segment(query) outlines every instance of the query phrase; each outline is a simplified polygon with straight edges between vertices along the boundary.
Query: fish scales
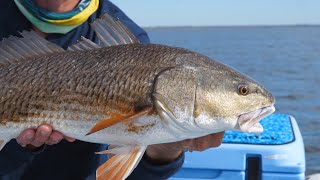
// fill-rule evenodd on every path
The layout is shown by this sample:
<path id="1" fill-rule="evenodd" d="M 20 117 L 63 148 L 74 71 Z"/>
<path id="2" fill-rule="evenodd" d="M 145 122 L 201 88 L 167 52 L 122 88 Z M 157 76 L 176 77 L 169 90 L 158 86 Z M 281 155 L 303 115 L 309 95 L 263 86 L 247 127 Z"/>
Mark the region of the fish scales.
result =
<path id="1" fill-rule="evenodd" d="M 10 139 L 17 137 L 25 128 L 35 128 L 43 123 L 47 123 L 66 136 L 88 142 L 118 145 L 101 153 L 110 153 L 116 155 L 98 168 L 96 176 L 98 180 L 109 179 L 113 176 L 116 180 L 125 179 L 130 174 L 142 157 L 148 145 L 172 142 L 199 137 L 227 130 L 236 130 L 252 133 L 261 133 L 264 129 L 258 121 L 275 111 L 274 105 L 275 99 L 269 91 L 249 77 L 219 62 L 197 53 L 184 49 L 160 45 L 142 45 L 126 28 L 121 22 L 106 14 L 93 23 L 92 27 L 103 44 L 98 45 L 84 38 L 66 51 L 48 42 L 33 32 L 20 32 L 24 38 L 11 37 L 0 42 L 0 151 Z M 121 42 L 115 42 L 120 36 Z"/>
<path id="2" fill-rule="evenodd" d="M 130 174 L 142 157 L 148 145 L 172 142 L 199 137 L 227 130 L 238 130 L 251 133 L 261 133 L 264 129 L 258 121 L 275 111 L 274 105 L 275 100 L 271 93 L 252 79 L 221 63 L 195 52 L 184 49 L 160 45 L 142 45 L 121 22 L 106 14 L 91 24 L 101 44 L 96 44 L 87 39 L 82 37 L 80 41 L 66 51 L 59 47 L 46 41 L 34 32 L 21 32 L 22 38 L 10 37 L 0 42 L 0 151 L 7 142 L 16 137 L 26 128 L 35 128 L 41 124 L 46 123 L 66 136 L 93 143 L 99 143 L 117 145 L 99 154 L 116 154 L 96 170 L 96 176 L 98 180 L 110 179 L 121 180 L 126 178 Z"/>
<path id="3" fill-rule="evenodd" d="M 158 72 L 165 68 L 176 66 L 174 59 L 179 53 L 189 53 L 181 49 L 173 49 L 165 46 L 153 45 L 123 45 L 82 52 L 68 52 L 41 57 L 0 69 L 2 91 L 0 92 L 1 100 L 0 106 L 2 116 L 1 121 L 7 121 L 12 118 L 17 119 L 21 116 L 35 116 L 39 117 L 54 116 L 54 112 L 64 111 L 73 113 L 96 114 L 102 114 L 109 109 L 116 106 L 121 108 L 130 110 L 128 104 L 140 102 L 145 103 L 150 102 L 153 84 L 156 76 Z M 44 110 L 52 113 L 42 115 Z M 73 116 L 68 118 L 76 120 L 78 116 Z"/>

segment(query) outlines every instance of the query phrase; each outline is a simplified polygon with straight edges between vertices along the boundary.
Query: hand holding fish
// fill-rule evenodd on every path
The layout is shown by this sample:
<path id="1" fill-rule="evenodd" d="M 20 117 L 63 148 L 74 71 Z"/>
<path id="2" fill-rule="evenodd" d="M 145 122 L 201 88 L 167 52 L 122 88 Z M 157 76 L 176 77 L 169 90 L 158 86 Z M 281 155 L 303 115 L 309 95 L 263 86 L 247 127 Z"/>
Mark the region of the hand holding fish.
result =
<path id="1" fill-rule="evenodd" d="M 192 139 L 189 139 L 177 142 L 152 145 L 148 146 L 147 150 L 146 151 L 146 156 L 147 156 L 149 160 L 156 164 L 163 164 L 174 161 L 176 159 L 181 155 L 183 151 L 203 151 L 210 148 L 215 147 L 217 147 L 221 145 L 223 136 L 224 136 L 224 132 L 218 132 L 220 133 L 216 133 L 201 137 Z"/>
<path id="2" fill-rule="evenodd" d="M 74 138 L 66 137 L 61 133 L 59 131 L 53 130 L 53 129 L 50 125 L 42 124 L 36 129 L 34 129 L 30 128 L 23 131 L 16 139 L 19 144 L 24 147 L 28 146 L 26 145 L 32 145 L 27 148 L 33 149 L 37 147 L 39 147 L 45 144 L 51 145 L 59 143 L 62 139 L 65 139 L 70 142 L 74 142 L 75 140 Z"/>

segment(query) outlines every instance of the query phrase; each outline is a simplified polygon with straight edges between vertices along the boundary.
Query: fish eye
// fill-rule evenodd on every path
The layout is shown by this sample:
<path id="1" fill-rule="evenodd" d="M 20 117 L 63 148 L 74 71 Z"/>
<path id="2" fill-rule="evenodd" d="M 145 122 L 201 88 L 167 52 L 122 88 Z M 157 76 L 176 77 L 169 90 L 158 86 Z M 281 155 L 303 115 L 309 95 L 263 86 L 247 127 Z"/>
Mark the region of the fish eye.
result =
<path id="1" fill-rule="evenodd" d="M 238 86 L 238 90 L 239 94 L 244 96 L 248 95 L 249 91 L 249 87 L 245 84 L 239 84 Z"/>

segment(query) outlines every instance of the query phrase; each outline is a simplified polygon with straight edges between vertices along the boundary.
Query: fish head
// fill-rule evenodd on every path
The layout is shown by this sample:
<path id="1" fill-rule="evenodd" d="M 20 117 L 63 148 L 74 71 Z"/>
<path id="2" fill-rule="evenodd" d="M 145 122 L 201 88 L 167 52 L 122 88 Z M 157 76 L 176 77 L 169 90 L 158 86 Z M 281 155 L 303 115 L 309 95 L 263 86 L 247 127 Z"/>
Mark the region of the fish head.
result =
<path id="1" fill-rule="evenodd" d="M 195 98 L 194 119 L 195 123 L 199 128 L 218 131 L 226 130 L 230 129 L 253 133 L 261 133 L 264 129 L 259 122 L 259 120 L 276 111 L 274 107 L 275 99 L 272 94 L 261 85 L 247 76 L 219 62 L 211 60 L 210 62 L 206 59 L 196 68 L 196 73 L 197 85 L 195 93 Z"/>
<path id="2" fill-rule="evenodd" d="M 160 73 L 157 77 L 154 88 L 154 94 L 155 106 L 159 115 L 175 128 L 173 131 L 185 138 L 191 138 L 228 130 L 236 130 L 253 133 L 262 133 L 263 127 L 259 124 L 259 120 L 274 112 L 274 107 L 275 99 L 271 93 L 261 85 L 249 77 L 224 64 L 197 53 L 187 51 L 187 53 L 180 55 L 175 61 L 176 66 L 172 68 L 168 68 Z"/>

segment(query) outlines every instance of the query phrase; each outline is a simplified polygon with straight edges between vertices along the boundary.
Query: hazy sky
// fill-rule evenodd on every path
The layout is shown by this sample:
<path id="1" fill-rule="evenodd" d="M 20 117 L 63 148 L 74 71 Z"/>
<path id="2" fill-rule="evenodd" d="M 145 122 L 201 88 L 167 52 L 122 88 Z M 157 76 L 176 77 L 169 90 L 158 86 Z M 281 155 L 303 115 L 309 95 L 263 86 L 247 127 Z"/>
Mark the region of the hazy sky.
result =
<path id="1" fill-rule="evenodd" d="M 268 25 L 291 24 L 320 24 L 320 0 L 111 0 L 129 15 L 134 20 L 141 26 L 183 26 L 190 25 L 194 26 L 223 25 Z"/>

